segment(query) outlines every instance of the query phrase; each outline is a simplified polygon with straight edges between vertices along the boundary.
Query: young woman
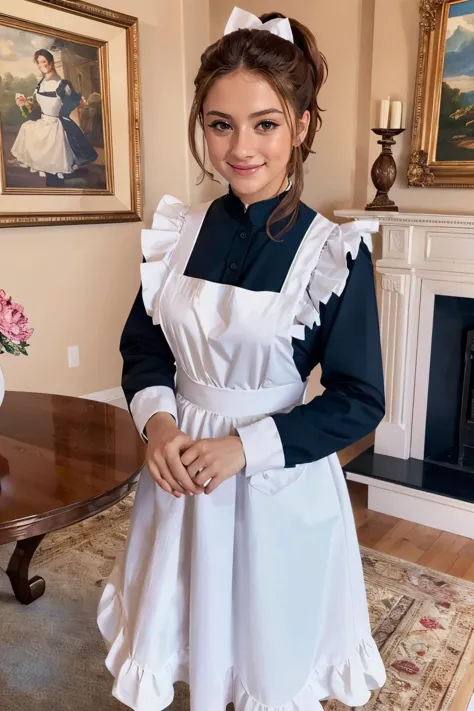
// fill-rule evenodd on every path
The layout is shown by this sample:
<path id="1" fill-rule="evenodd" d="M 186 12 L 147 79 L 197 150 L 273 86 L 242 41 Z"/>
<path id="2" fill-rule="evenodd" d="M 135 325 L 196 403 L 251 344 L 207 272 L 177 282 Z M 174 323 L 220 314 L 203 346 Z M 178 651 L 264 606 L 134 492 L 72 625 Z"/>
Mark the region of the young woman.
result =
<path id="1" fill-rule="evenodd" d="M 301 202 L 304 164 L 321 121 L 317 97 L 327 71 L 310 30 L 276 13 L 258 18 L 235 8 L 223 38 L 203 53 L 189 125 L 191 148 L 202 168 L 203 160 L 196 150 L 196 121 L 203 128 L 210 162 L 231 185 L 227 196 L 190 209 L 169 195 L 160 202 L 151 229 L 143 231 L 142 285 L 120 341 L 124 364 L 123 386 L 138 429 L 148 439 L 147 467 L 141 475 L 125 554 L 108 581 L 99 608 L 99 626 L 109 646 L 107 666 L 115 677 L 114 696 L 137 711 L 161 711 L 173 700 L 173 681 L 189 681 L 193 711 L 223 711 L 232 700 L 237 711 L 317 711 L 323 699 L 335 698 L 350 706 L 362 706 L 385 680 L 384 668 L 370 631 L 360 556 L 347 488 L 335 453 L 374 429 L 383 416 L 384 398 L 376 303 L 369 247 L 373 222 L 337 226 Z M 317 363 L 321 363 L 324 394 L 303 405 L 308 376 Z"/>
<path id="2" fill-rule="evenodd" d="M 95 161 L 99 156 L 78 125 L 70 118 L 70 114 L 79 106 L 82 97 L 74 89 L 71 82 L 60 77 L 56 70 L 53 56 L 47 49 L 41 49 L 35 52 L 34 59 L 42 77 L 35 90 L 33 99 L 39 106 L 41 117 L 36 120 L 27 120 L 21 127 L 11 150 L 12 154 L 22 166 L 47 178 L 47 186 L 58 187 L 64 185 L 64 177 L 78 167 Z M 19 107 L 29 100 L 19 96 L 16 101 Z"/>

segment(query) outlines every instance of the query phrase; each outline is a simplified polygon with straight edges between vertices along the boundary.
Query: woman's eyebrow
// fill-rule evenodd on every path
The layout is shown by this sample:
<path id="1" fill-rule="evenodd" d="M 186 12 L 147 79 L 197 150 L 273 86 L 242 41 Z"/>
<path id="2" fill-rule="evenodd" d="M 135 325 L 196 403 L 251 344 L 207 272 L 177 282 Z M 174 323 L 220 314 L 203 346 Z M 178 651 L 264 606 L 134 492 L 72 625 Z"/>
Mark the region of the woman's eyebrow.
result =
<path id="1" fill-rule="evenodd" d="M 265 109 L 251 114 L 249 118 L 255 118 L 269 114 L 273 113 L 277 113 L 283 115 L 283 111 L 280 110 L 275 108 L 268 108 L 270 109 Z"/>
<path id="2" fill-rule="evenodd" d="M 255 118 L 274 113 L 277 113 L 283 115 L 283 113 L 281 110 L 274 108 L 265 109 L 251 114 L 249 118 Z M 232 116 L 229 114 L 215 110 L 211 110 L 207 112 L 206 116 L 214 115 L 223 118 L 231 120 Z"/>

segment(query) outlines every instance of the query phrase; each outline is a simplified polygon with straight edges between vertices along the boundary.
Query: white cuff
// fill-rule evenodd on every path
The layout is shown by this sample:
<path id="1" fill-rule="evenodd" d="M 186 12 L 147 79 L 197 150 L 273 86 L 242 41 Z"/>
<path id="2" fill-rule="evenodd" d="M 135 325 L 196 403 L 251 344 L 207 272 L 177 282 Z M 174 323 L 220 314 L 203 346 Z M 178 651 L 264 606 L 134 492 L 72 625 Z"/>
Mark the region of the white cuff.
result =
<path id="1" fill-rule="evenodd" d="M 246 459 L 246 463 L 245 476 L 250 477 L 266 470 L 285 468 L 285 459 L 281 439 L 276 424 L 272 417 L 267 417 L 261 420 L 245 426 L 236 429 L 242 442 Z"/>
<path id="2" fill-rule="evenodd" d="M 147 422 L 155 413 L 164 412 L 171 414 L 177 422 L 178 418 L 176 400 L 173 389 L 167 386 L 152 386 L 144 389 L 135 394 L 130 405 L 130 410 L 136 426 L 141 437 L 146 441 L 144 433 Z"/>

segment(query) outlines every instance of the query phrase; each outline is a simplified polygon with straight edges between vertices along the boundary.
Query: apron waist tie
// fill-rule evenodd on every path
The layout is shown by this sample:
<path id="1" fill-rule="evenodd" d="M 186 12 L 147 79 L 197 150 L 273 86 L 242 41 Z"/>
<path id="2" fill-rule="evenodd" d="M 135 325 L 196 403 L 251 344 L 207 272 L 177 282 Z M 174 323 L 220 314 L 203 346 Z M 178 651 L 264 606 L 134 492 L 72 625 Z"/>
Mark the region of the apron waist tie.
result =
<path id="1" fill-rule="evenodd" d="M 269 415 L 289 409 L 302 403 L 306 389 L 307 383 L 300 381 L 280 386 L 275 386 L 256 390 L 230 389 L 211 386 L 194 381 L 182 371 L 178 369 L 177 376 L 177 393 L 185 399 L 200 408 L 234 419 L 242 417 L 253 417 Z"/>

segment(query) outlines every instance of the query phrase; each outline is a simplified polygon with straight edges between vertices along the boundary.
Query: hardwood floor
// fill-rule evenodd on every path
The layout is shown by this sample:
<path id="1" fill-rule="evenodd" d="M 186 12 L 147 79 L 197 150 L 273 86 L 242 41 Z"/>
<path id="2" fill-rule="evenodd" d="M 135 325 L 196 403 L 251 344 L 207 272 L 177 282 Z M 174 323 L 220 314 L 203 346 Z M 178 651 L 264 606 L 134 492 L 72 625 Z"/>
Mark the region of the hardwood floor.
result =
<path id="1" fill-rule="evenodd" d="M 360 544 L 405 560 L 422 565 L 470 581 L 474 582 L 474 540 L 444 532 L 373 511 L 367 510 L 367 486 L 353 482 L 348 482 Z M 338 454 L 342 464 L 346 463 L 372 443 L 373 438 L 369 437 Z"/>
<path id="2" fill-rule="evenodd" d="M 474 540 L 441 531 L 375 512 L 367 510 L 367 486 L 353 482 L 348 482 L 360 544 L 369 548 L 458 577 L 470 581 L 474 582 Z"/>
<path id="3" fill-rule="evenodd" d="M 367 505 L 368 491 L 367 486 L 353 482 L 347 482 L 353 507 L 359 541 L 361 545 L 412 562 L 470 581 L 474 582 L 474 540 L 448 533 L 368 510 Z M 449 711 L 467 711 L 474 693 L 474 659 L 469 671 L 466 675 Z M 340 453 L 339 457 L 342 464 L 346 463 L 373 443 L 373 438 L 368 438 Z"/>

